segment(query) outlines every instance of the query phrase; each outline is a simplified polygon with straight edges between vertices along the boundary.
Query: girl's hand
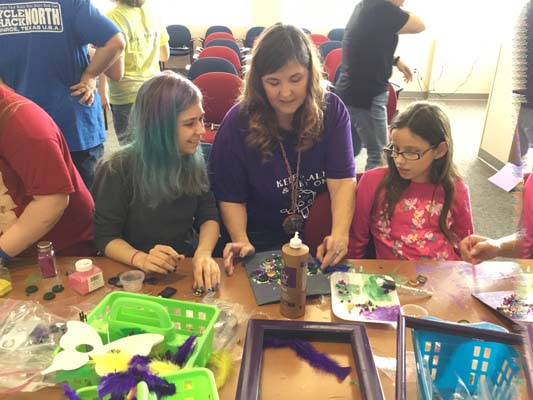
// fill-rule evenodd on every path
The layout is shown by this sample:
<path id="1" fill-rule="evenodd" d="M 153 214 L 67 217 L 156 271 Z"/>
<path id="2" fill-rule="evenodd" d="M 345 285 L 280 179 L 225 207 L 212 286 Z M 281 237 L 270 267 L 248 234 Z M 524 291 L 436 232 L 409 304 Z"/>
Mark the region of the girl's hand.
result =
<path id="1" fill-rule="evenodd" d="M 146 272 L 167 273 L 176 272 L 179 261 L 180 261 L 186 257 L 176 252 L 172 247 L 164 245 L 156 245 L 147 253 L 138 254 L 133 261 L 134 266 Z"/>
<path id="2" fill-rule="evenodd" d="M 255 253 L 255 249 L 250 242 L 233 242 L 231 243 L 227 243 L 223 251 L 223 265 L 226 270 L 227 275 L 232 275 L 234 270 L 233 263 L 233 259 L 235 256 L 243 258 L 247 256 L 251 255 Z"/>
<path id="3" fill-rule="evenodd" d="M 207 292 L 212 292 L 220 285 L 220 269 L 216 261 L 212 258 L 211 254 L 203 253 L 195 253 L 195 254 L 192 260 L 194 277 L 194 289 L 201 289 L 202 291 L 207 290 Z"/>
<path id="4" fill-rule="evenodd" d="M 475 235 L 470 235 L 461 240 L 458 245 L 459 251 L 462 259 L 467 262 L 474 264 L 479 264 L 479 263 L 499 256 L 500 248 L 498 241 L 486 237 Z"/>
<path id="5" fill-rule="evenodd" d="M 344 257 L 347 253 L 348 249 L 348 242 L 349 240 L 347 236 L 337 236 L 332 234 L 325 237 L 323 241 L 317 248 L 316 257 L 321 263 L 320 269 L 321 267 L 322 271 L 330 265 L 335 265 L 339 263 Z"/>

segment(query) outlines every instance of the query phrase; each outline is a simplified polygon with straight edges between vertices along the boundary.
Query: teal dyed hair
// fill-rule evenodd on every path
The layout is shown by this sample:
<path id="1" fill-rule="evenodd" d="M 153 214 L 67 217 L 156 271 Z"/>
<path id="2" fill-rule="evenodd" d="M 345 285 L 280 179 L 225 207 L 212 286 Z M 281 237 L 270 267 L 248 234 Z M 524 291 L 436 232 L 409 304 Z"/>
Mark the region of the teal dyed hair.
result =
<path id="1" fill-rule="evenodd" d="M 209 189 L 206 167 L 201 149 L 190 155 L 179 155 L 177 121 L 180 113 L 201 102 L 202 97 L 198 88 L 189 80 L 171 71 L 164 71 L 145 82 L 140 88 L 130 114 L 129 129 L 132 134 L 133 142 L 113 155 L 112 160 L 132 159 L 132 177 L 134 181 L 133 200 L 140 198 L 142 202 L 152 207 L 185 195 L 199 195 Z"/>

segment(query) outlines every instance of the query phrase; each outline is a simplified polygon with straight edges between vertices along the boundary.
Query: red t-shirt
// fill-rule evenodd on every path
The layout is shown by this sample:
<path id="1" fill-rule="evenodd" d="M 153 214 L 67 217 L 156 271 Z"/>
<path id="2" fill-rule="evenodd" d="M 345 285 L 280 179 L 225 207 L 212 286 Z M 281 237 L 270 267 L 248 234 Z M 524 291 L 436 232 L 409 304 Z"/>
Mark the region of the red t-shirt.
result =
<path id="1" fill-rule="evenodd" d="M 47 113 L 29 100 L 7 89 L 0 86 L 0 235 L 7 231 L 18 219 L 35 196 L 39 196 L 63 193 L 69 195 L 69 203 L 61 218 L 53 228 L 39 240 L 51 240 L 57 255 L 77 255 L 82 256 L 94 254 L 93 235 L 93 226 L 94 202 L 73 163 L 65 140 L 60 130 Z"/>

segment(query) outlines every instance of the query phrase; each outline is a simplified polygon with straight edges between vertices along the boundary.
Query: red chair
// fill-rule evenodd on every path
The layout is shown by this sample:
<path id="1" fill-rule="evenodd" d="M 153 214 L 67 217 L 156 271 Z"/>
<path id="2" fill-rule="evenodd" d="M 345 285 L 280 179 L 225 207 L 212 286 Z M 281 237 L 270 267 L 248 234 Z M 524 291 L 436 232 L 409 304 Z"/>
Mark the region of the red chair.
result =
<path id="1" fill-rule="evenodd" d="M 311 255 L 315 256 L 317 248 L 323 241 L 325 237 L 331 233 L 332 221 L 330 192 L 326 191 L 318 195 L 315 199 L 309 211 L 309 213 L 304 226 L 304 234 L 305 244 L 309 247 Z M 363 173 L 356 173 L 357 181 L 361 179 Z"/>
<path id="2" fill-rule="evenodd" d="M 388 87 L 389 94 L 388 98 L 387 109 L 387 125 L 390 125 L 396 113 L 397 109 L 397 96 L 396 91 L 394 86 L 389 82 Z"/>
<path id="3" fill-rule="evenodd" d="M 310 40 L 314 43 L 317 48 L 323 43 L 328 41 L 330 40 L 327 36 L 320 34 L 309 34 L 308 36 Z"/>
<path id="4" fill-rule="evenodd" d="M 201 141 L 209 143 L 213 143 L 219 125 L 228 111 L 236 102 L 239 95 L 242 84 L 242 80 L 237 76 L 232 74 L 221 72 L 213 72 L 199 75 L 193 82 L 201 91 L 203 95 L 203 106 L 205 113 L 205 118 L 206 130 Z"/>
<path id="5" fill-rule="evenodd" d="M 236 42 L 236 41 L 235 37 L 231 34 L 226 32 L 213 32 L 208 36 L 204 39 L 203 46 L 204 47 L 206 47 L 209 43 L 210 42 L 215 39 L 228 39 L 233 41 Z"/>
<path id="6" fill-rule="evenodd" d="M 227 47 L 221 46 L 210 46 L 212 47 L 207 47 L 203 49 L 200 53 L 198 57 L 200 59 L 207 57 L 216 57 L 225 59 L 229 61 L 235 68 L 240 75 L 241 68 L 241 62 L 238 55 L 231 49 Z"/>
<path id="7" fill-rule="evenodd" d="M 324 68 L 327 74 L 328 74 L 328 78 L 330 82 L 334 82 L 335 73 L 342 61 L 342 48 L 338 48 L 329 52 L 324 62 Z"/>

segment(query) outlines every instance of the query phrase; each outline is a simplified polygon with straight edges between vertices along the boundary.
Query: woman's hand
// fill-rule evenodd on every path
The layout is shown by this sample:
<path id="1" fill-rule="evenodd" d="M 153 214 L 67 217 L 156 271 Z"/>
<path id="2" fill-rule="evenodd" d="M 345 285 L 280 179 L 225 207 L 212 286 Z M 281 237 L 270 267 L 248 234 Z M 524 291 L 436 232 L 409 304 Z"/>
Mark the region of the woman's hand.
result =
<path id="1" fill-rule="evenodd" d="M 499 242 L 490 238 L 476 235 L 471 235 L 466 237 L 459 242 L 458 247 L 461 257 L 465 261 L 474 264 L 478 264 L 484 261 L 492 259 L 500 255 L 501 247 Z"/>
<path id="2" fill-rule="evenodd" d="M 133 262 L 134 266 L 146 272 L 165 273 L 167 274 L 176 271 L 179 262 L 186 257 L 176 252 L 172 247 L 164 245 L 156 245 L 147 253 L 141 253 L 134 257 Z"/>
<path id="3" fill-rule="evenodd" d="M 409 67 L 404 63 L 403 63 L 401 59 L 399 59 L 396 65 L 396 66 L 401 73 L 403 74 L 405 83 L 408 83 L 412 81 L 413 77 L 412 73 Z"/>
<path id="4" fill-rule="evenodd" d="M 339 263 L 344 257 L 347 254 L 349 238 L 346 236 L 337 236 L 332 234 L 325 237 L 322 243 L 317 247 L 317 251 L 316 255 L 317 259 L 321 262 L 320 268 L 323 270 L 330 265 L 335 265 Z"/>
<path id="5" fill-rule="evenodd" d="M 220 285 L 220 269 L 216 261 L 212 258 L 211 254 L 205 253 L 195 254 L 192 260 L 194 277 L 194 289 L 207 290 L 207 292 L 212 292 Z"/>
<path id="6" fill-rule="evenodd" d="M 87 104 L 88 106 L 92 106 L 94 99 L 94 93 L 96 89 L 96 78 L 92 77 L 85 73 L 83 73 L 81 77 L 80 82 L 70 87 L 71 92 L 71 96 L 81 96 L 79 103 L 83 104 Z"/>
<path id="7" fill-rule="evenodd" d="M 250 242 L 233 242 L 231 243 L 227 243 L 223 251 L 223 265 L 226 270 L 227 275 L 232 275 L 234 270 L 233 263 L 234 256 L 243 258 L 247 256 L 251 255 L 255 253 L 255 249 Z"/>

